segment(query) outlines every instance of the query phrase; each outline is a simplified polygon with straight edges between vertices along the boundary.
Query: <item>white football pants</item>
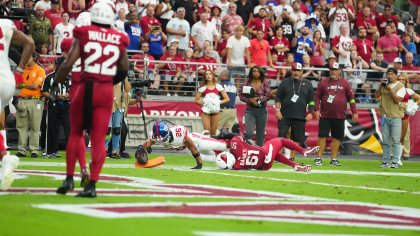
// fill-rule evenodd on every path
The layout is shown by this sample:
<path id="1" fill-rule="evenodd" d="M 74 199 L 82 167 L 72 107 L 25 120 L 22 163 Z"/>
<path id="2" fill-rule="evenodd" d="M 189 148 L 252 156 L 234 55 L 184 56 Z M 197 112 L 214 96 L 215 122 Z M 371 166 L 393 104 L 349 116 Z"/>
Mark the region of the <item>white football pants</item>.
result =
<path id="1" fill-rule="evenodd" d="M 208 162 L 215 162 L 216 158 L 216 153 L 213 151 L 225 151 L 227 148 L 226 142 L 223 140 L 218 140 L 207 137 L 199 133 L 190 133 L 189 136 L 192 140 L 200 153 L 202 160 Z"/>

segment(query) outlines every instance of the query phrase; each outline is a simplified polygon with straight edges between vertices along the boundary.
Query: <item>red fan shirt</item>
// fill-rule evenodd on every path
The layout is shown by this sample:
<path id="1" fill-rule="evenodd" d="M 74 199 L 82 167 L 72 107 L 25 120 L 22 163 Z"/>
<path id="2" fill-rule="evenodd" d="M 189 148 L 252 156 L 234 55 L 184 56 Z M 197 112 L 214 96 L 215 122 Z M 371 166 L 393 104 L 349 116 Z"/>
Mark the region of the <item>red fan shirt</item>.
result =
<path id="1" fill-rule="evenodd" d="M 359 27 L 362 27 L 367 30 L 373 29 L 372 28 L 377 26 L 376 23 L 376 21 L 370 18 L 367 20 L 362 17 L 360 18 L 358 18 L 355 24 L 355 26 L 358 30 Z M 367 33 L 366 38 L 367 40 L 372 41 L 373 41 L 373 34 Z"/>
<path id="2" fill-rule="evenodd" d="M 286 56 L 287 56 L 285 52 L 280 52 L 274 49 L 274 46 L 278 45 L 282 45 L 290 49 L 290 45 L 289 41 L 286 37 L 282 37 L 280 40 L 278 37 L 272 37 L 270 41 L 270 46 L 271 54 L 277 54 L 278 56 L 278 62 L 283 62 L 286 60 Z"/>
<path id="3" fill-rule="evenodd" d="M 372 42 L 366 39 L 367 40 L 362 41 L 361 39 L 357 39 L 352 43 L 356 46 L 358 54 L 365 62 L 369 64 L 371 59 L 371 53 L 375 51 L 374 47 Z"/>
<path id="4" fill-rule="evenodd" d="M 253 31 L 256 31 L 260 29 L 264 31 L 264 40 L 267 40 L 269 31 L 271 31 L 271 25 L 270 21 L 266 19 L 262 20 L 262 19 L 258 17 L 259 18 L 255 18 L 250 22 L 249 27 L 250 29 L 251 27 Z M 252 34 L 252 39 L 256 38 L 256 35 Z"/>

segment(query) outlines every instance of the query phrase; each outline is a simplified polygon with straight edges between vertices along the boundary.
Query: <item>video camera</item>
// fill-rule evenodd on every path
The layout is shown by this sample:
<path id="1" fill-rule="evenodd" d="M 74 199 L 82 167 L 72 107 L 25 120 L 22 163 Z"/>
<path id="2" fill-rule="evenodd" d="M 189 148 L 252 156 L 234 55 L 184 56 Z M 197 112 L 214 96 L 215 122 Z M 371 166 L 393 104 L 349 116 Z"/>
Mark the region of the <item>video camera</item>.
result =
<path id="1" fill-rule="evenodd" d="M 382 86 L 385 87 L 389 85 L 390 81 L 391 80 L 387 77 L 382 80 L 383 82 L 382 81 Z"/>
<path id="2" fill-rule="evenodd" d="M 3 0 L 0 0 L 0 18 L 5 18 L 13 20 L 28 19 L 34 18 L 35 14 L 36 14 L 34 10 L 30 9 L 19 8 L 19 4 L 18 0 L 12 0 L 6 3 L 3 3 Z"/>

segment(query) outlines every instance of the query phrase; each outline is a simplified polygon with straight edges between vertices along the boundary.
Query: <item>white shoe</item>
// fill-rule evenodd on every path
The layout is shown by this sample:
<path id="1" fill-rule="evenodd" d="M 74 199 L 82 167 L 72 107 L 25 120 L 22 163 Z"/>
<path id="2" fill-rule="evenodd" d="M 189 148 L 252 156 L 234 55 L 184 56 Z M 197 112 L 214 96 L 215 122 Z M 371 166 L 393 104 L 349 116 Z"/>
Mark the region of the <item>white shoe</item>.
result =
<path id="1" fill-rule="evenodd" d="M 167 96 L 170 97 L 172 95 L 169 93 L 167 93 Z"/>
<path id="2" fill-rule="evenodd" d="M 397 163 L 397 164 L 402 166 L 403 164 L 400 159 Z"/>
<path id="3" fill-rule="evenodd" d="M 19 165 L 19 159 L 18 157 L 14 155 L 10 155 L 9 151 L 7 154 L 3 156 L 2 164 L 1 181 L 1 190 L 5 190 L 9 189 L 13 181 L 13 172 L 15 168 Z"/>
<path id="4" fill-rule="evenodd" d="M 3 137 L 4 141 L 4 146 L 6 150 L 9 150 L 10 148 L 7 144 L 7 135 L 6 130 L 1 130 L 0 133 Z"/>
<path id="5" fill-rule="evenodd" d="M 403 165 L 401 161 L 402 152 L 403 152 L 404 145 L 400 144 L 400 149 L 398 157 L 398 165 Z"/>
<path id="6" fill-rule="evenodd" d="M 172 96 L 177 97 L 178 97 L 178 94 L 175 94 Z"/>

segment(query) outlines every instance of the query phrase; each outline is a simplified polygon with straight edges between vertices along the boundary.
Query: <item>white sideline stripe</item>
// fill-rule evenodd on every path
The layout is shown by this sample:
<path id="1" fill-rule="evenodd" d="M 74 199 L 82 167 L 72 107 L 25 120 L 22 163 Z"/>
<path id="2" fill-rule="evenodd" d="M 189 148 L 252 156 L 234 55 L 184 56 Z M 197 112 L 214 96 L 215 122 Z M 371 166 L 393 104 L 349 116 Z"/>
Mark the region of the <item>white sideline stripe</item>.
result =
<path id="1" fill-rule="evenodd" d="M 328 186 L 342 187 L 349 188 L 354 188 L 371 190 L 382 191 L 392 192 L 405 193 L 420 194 L 420 192 L 415 192 L 400 190 L 385 189 L 381 188 L 377 188 L 361 186 L 352 186 L 333 184 L 326 183 L 312 182 L 299 180 L 281 179 L 265 177 L 252 176 L 240 175 L 224 173 L 215 172 L 203 171 L 199 171 L 202 173 L 217 174 L 230 176 L 241 177 L 259 179 L 264 179 L 278 181 L 294 182 L 299 183 L 304 183 L 317 185 Z M 190 171 L 192 170 L 187 170 Z"/>
<path id="2" fill-rule="evenodd" d="M 253 233 L 233 232 L 216 232 L 198 231 L 194 231 L 193 234 L 201 236 L 385 236 L 383 235 L 360 235 L 350 234 L 352 235 L 346 234 L 315 234 L 311 233 L 309 234 L 301 233 L 297 234 L 283 233 Z"/>
<path id="3" fill-rule="evenodd" d="M 304 172 L 297 172 L 291 168 L 289 169 L 270 169 L 269 172 L 277 172 L 303 174 L 312 174 L 310 173 L 319 174 L 338 174 L 361 175 L 370 175 L 393 176 L 416 177 L 420 177 L 420 173 L 409 173 L 387 172 L 374 172 L 356 171 L 352 171 L 320 170 L 312 170 L 308 173 Z M 19 166 L 66 166 L 66 163 L 62 162 L 25 162 L 23 161 L 19 163 Z M 161 165 L 153 169 L 165 169 L 184 170 L 188 170 L 192 167 L 188 166 Z M 111 168 L 135 168 L 134 164 L 104 164 L 103 168 L 104 167 Z M 203 170 L 220 170 L 216 167 L 203 167 L 202 171 Z M 240 171 L 243 172 L 245 171 Z"/>

